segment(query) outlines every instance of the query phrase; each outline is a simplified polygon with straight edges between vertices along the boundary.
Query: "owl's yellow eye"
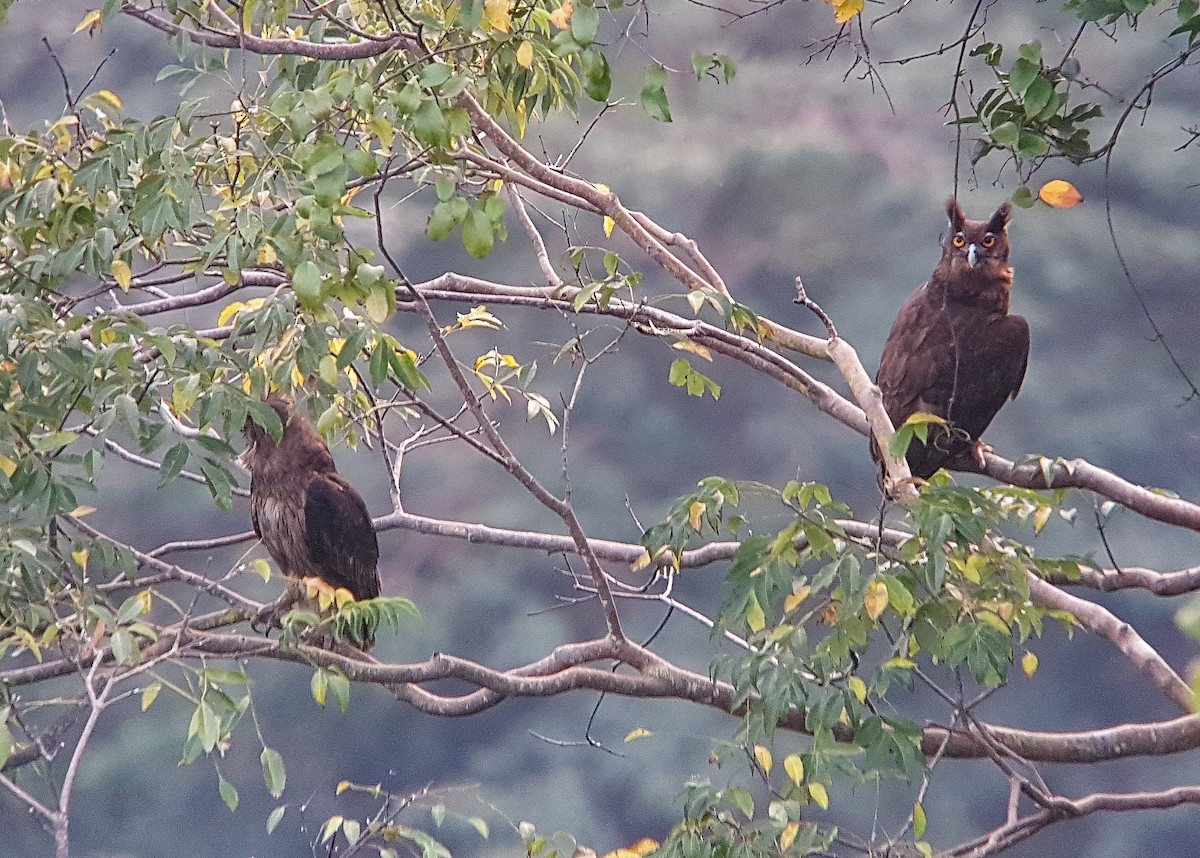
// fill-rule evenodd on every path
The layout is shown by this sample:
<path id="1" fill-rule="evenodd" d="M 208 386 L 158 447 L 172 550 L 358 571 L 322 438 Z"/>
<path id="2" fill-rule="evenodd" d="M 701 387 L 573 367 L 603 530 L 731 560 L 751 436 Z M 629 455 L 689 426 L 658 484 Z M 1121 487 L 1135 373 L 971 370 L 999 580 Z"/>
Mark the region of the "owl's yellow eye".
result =
<path id="1" fill-rule="evenodd" d="M 953 235 L 952 243 L 955 248 L 961 248 L 966 245 L 966 241 L 964 236 L 960 233 Z"/>
<path id="2" fill-rule="evenodd" d="M 989 249 L 995 245 L 996 241 L 995 237 L 991 234 L 987 234 L 980 243 L 984 248 Z"/>

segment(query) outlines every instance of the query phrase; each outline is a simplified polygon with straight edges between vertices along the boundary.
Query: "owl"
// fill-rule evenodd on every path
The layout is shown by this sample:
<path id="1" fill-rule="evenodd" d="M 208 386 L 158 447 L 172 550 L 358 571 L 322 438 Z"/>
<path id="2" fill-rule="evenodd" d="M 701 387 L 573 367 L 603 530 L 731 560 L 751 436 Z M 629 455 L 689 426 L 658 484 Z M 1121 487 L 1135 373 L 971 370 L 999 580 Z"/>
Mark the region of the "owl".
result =
<path id="1" fill-rule="evenodd" d="M 945 205 L 950 224 L 940 259 L 929 281 L 916 289 L 901 308 L 886 342 L 876 378 L 886 410 L 894 426 L 898 427 L 915 413 L 928 413 L 947 420 L 948 426 L 931 425 L 927 442 L 912 441 L 906 457 L 913 476 L 927 478 L 940 468 L 980 470 L 985 447 L 979 439 L 1006 401 L 1016 397 L 1025 375 L 1030 345 L 1029 326 L 1023 317 L 1008 314 L 1012 282 L 1007 225 L 1011 217 L 1011 205 L 1005 201 L 986 221 L 968 220 L 954 197 Z M 872 438 L 873 459 L 882 459 Z"/>
<path id="2" fill-rule="evenodd" d="M 377 567 L 379 546 L 365 502 L 356 490 L 337 471 L 328 447 L 300 413 L 292 413 L 287 401 L 274 396 L 265 401 L 275 410 L 284 428 L 278 444 L 261 426 L 249 419 L 244 426 L 248 447 L 240 458 L 251 474 L 251 515 L 253 528 L 282 573 L 290 579 L 317 577 L 333 588 L 347 588 L 358 601 L 380 596 L 380 577 Z M 273 626 L 298 598 L 302 589 L 292 583 L 283 598 L 263 611 L 258 620 Z"/>

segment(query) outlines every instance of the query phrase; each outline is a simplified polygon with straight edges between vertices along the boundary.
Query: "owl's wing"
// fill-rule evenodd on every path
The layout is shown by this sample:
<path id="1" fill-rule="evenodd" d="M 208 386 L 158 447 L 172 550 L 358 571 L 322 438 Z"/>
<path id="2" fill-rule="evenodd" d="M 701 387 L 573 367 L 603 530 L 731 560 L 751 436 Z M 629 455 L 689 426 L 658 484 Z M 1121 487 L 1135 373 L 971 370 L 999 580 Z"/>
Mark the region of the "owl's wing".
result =
<path id="1" fill-rule="evenodd" d="M 321 577 L 332 586 L 346 588 L 359 600 L 377 597 L 380 591 L 378 569 L 378 542 L 365 503 L 359 494 L 344 478 L 335 472 L 319 474 L 309 482 L 305 499 L 305 541 L 310 558 L 321 571 Z"/>
<path id="2" fill-rule="evenodd" d="M 1030 332 L 1026 320 L 1019 316 L 995 317 L 971 336 L 971 347 L 964 349 L 958 380 L 959 391 L 949 417 L 952 422 L 966 430 L 974 438 L 978 438 L 990 424 L 1002 406 L 1017 395 L 1026 372 L 1030 347 Z"/>
<path id="3" fill-rule="evenodd" d="M 951 396 L 957 358 L 957 350 L 951 328 L 947 323 L 945 311 L 930 298 L 927 285 L 918 288 L 906 302 L 897 316 L 883 350 L 876 381 L 881 390 L 884 406 L 894 425 L 898 426 L 914 413 L 925 412 L 946 418 Z"/>

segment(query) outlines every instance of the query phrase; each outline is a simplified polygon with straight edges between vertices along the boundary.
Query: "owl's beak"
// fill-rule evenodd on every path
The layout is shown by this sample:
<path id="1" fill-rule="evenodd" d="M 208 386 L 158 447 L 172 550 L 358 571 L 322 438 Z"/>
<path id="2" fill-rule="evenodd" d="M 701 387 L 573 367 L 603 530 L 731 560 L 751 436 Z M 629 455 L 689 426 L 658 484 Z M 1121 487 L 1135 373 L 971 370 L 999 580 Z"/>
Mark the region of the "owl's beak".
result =
<path id="1" fill-rule="evenodd" d="M 968 246 L 967 254 L 966 256 L 969 267 L 973 268 L 979 260 L 977 245 L 973 243 Z"/>

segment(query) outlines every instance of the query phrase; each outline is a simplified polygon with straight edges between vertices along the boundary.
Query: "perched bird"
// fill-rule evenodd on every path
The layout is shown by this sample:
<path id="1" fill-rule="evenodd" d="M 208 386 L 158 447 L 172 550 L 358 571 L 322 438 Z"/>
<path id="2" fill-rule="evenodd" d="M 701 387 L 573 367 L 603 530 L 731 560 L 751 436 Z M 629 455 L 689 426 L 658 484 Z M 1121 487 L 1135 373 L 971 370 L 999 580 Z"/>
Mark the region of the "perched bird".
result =
<path id="1" fill-rule="evenodd" d="M 251 475 L 251 516 L 254 530 L 283 574 L 291 579 L 318 578 L 334 588 L 346 588 L 358 601 L 380 596 L 381 583 L 377 565 L 380 550 L 367 508 L 360 494 L 338 473 L 327 445 L 300 414 L 291 414 L 289 406 L 281 397 L 271 396 L 266 401 L 283 423 L 283 434 L 278 444 L 259 424 L 247 419 L 244 430 L 248 446 L 240 458 Z M 257 622 L 273 624 L 304 594 L 297 579 L 279 601 L 265 608 Z"/>
<path id="2" fill-rule="evenodd" d="M 1003 202 L 987 221 L 968 220 L 953 197 L 946 204 L 950 232 L 943 244 L 941 259 L 928 282 L 916 289 L 901 308 L 886 342 L 876 378 L 886 412 L 897 428 L 915 413 L 928 413 L 947 420 L 949 427 L 931 424 L 927 443 L 914 439 L 906 456 L 912 475 L 926 479 L 940 468 L 981 469 L 985 447 L 979 439 L 1004 403 L 1018 394 L 1026 369 L 1031 340 L 1026 319 L 1008 313 L 1013 272 L 1008 263 L 1009 243 L 1006 227 L 1011 217 L 1011 204 Z M 877 462 L 882 458 L 872 438 L 872 455 Z"/>

